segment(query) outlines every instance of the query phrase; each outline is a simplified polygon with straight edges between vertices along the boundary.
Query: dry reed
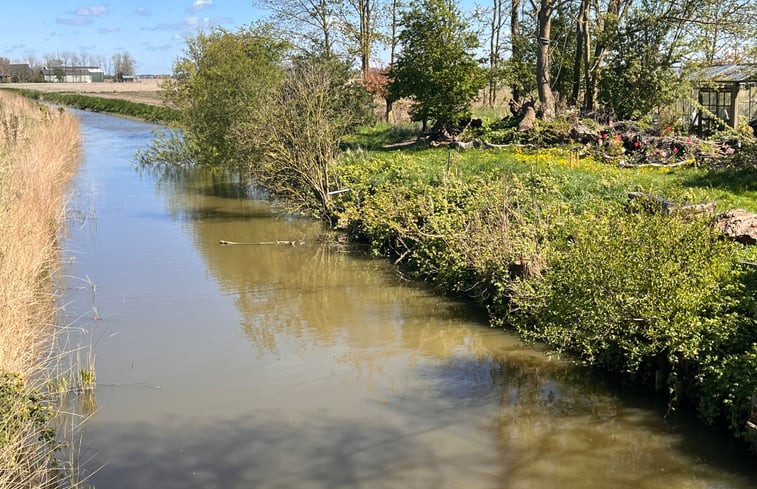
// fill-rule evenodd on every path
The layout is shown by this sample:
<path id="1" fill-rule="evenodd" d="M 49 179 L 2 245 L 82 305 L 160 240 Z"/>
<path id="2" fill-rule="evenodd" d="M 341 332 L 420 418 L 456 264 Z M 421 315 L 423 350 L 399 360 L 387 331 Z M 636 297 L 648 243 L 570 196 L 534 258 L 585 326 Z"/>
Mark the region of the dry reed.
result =
<path id="1" fill-rule="evenodd" d="M 60 356 L 55 353 L 56 317 L 56 300 L 53 280 L 60 264 L 58 234 L 65 221 L 67 185 L 73 176 L 80 157 L 78 120 L 71 115 L 33 103 L 16 95 L 0 92 L 0 373 L 20 374 L 22 389 L 20 397 L 0 376 L 0 415 L 0 488 L 47 487 L 57 484 L 59 465 L 55 459 L 55 444 L 44 438 L 40 418 L 33 410 L 45 404 L 41 400 L 33 401 L 34 392 L 42 390 L 51 373 L 56 371 Z"/>

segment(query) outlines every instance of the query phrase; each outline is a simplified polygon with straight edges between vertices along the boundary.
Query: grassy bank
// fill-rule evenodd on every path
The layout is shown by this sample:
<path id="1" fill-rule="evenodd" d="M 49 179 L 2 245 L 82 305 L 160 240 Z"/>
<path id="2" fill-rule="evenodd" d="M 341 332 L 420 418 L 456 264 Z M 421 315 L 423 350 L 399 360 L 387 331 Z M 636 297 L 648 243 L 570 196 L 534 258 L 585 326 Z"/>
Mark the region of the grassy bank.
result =
<path id="1" fill-rule="evenodd" d="M 517 149 L 453 151 L 415 147 L 396 151 L 351 151 L 336 169 L 342 188 L 351 188 L 336 200 L 338 219 L 355 237 L 369 241 L 375 253 L 392 257 L 414 276 L 431 282 L 441 289 L 472 298 L 489 309 L 493 323 L 514 326 L 524 337 L 547 342 L 555 351 L 571 353 L 591 365 L 607 369 L 637 383 L 664 388 L 670 394 L 671 408 L 693 403 L 706 421 L 727 423 L 735 433 L 743 434 L 753 392 L 757 391 L 757 300 L 757 270 L 742 262 L 755 262 L 755 250 L 723 239 L 713 231 L 710 218 L 681 218 L 665 216 L 651 204 L 630 204 L 626 193 L 637 190 L 678 202 L 715 201 L 721 210 L 739 206 L 757 212 L 757 171 L 753 168 L 711 170 L 691 168 L 665 169 L 622 169 L 588 159 L 571 162 L 568 153 L 560 150 L 522 151 Z M 365 147 L 382 138 L 370 132 L 350 142 Z"/>
<path id="2" fill-rule="evenodd" d="M 56 319 L 56 300 L 52 280 L 59 266 L 58 232 L 65 219 L 66 188 L 74 173 L 80 156 L 78 124 L 74 117 L 38 105 L 13 94 L 0 92 L 0 488 L 49 487 L 57 484 L 62 467 L 55 457 L 59 447 L 51 422 L 54 413 L 40 393 L 48 378 L 56 368 L 59 357 L 55 351 Z"/>
<path id="3" fill-rule="evenodd" d="M 45 93 L 38 91 L 25 89 L 3 88 L 36 100 L 41 100 L 85 110 L 135 118 L 149 122 L 169 125 L 177 120 L 178 116 L 175 110 L 168 108 L 125 100 L 70 93 L 61 93 L 53 92 Z"/>

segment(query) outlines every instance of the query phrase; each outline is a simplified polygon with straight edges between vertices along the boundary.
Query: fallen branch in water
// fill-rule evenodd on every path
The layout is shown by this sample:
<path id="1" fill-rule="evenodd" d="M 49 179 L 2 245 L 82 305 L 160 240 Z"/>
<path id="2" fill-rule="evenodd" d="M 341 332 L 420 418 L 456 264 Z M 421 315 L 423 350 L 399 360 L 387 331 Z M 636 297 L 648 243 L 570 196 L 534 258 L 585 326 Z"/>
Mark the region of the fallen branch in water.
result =
<path id="1" fill-rule="evenodd" d="M 219 242 L 220 245 L 284 245 L 293 246 L 306 244 L 301 241 L 288 241 L 282 240 L 262 242 L 237 242 L 221 240 Z"/>

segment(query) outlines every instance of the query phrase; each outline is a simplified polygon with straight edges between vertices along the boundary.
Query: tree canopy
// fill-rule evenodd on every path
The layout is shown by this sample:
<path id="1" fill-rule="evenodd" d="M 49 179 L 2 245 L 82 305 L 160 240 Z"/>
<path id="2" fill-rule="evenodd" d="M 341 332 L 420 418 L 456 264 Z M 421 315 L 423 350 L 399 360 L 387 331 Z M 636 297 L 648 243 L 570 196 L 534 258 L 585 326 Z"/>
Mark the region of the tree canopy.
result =
<path id="1" fill-rule="evenodd" d="M 390 91 L 394 97 L 410 97 L 413 101 L 412 115 L 414 120 L 425 121 L 429 119 L 444 124 L 470 115 L 470 104 L 485 83 L 485 78 L 474 57 L 475 50 L 478 46 L 478 40 L 462 17 L 455 3 L 449 0 L 421 0 L 413 3 L 402 17 L 402 29 L 399 35 L 400 52 L 396 62 L 390 72 Z"/>
<path id="2" fill-rule="evenodd" d="M 166 84 L 164 94 L 169 105 L 181 111 L 182 118 L 180 126 L 185 131 L 187 143 L 195 160 L 203 164 L 220 164 L 231 168 L 244 164 L 256 150 L 257 143 L 248 138 L 249 147 L 240 147 L 232 136 L 235 127 L 241 125 L 254 126 L 253 122 L 262 120 L 278 86 L 284 78 L 284 71 L 281 63 L 288 44 L 276 37 L 268 26 L 247 27 L 232 33 L 219 27 L 207 33 L 201 32 L 187 38 L 186 54 L 174 64 L 174 79 Z"/>

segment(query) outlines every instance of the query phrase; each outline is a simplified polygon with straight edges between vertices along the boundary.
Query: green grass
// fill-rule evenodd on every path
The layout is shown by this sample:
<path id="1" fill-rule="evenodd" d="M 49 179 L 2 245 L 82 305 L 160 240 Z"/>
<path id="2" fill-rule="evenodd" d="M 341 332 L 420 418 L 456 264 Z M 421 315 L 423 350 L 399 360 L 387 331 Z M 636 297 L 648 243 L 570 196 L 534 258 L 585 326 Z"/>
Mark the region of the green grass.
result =
<path id="1" fill-rule="evenodd" d="M 521 150 L 515 149 L 452 151 L 421 146 L 410 151 L 386 151 L 380 149 L 361 156 L 364 160 L 376 159 L 385 163 L 377 166 L 375 178 L 385 178 L 380 175 L 382 167 L 388 172 L 386 178 L 412 179 L 420 181 L 439 181 L 447 166 L 465 181 L 474 178 L 492 179 L 506 174 L 523 176 L 534 173 L 555 179 L 566 201 L 579 202 L 584 199 L 626 200 L 628 192 L 638 191 L 656 195 L 680 203 L 716 202 L 718 210 L 741 208 L 757 213 L 757 169 L 751 168 L 707 170 L 702 168 L 682 167 L 668 169 L 651 167 L 635 169 L 621 168 L 585 157 L 571 164 L 568 149 Z M 363 131 L 354 136 L 351 142 L 364 149 L 376 148 L 378 144 L 393 140 L 392 134 L 381 133 L 381 127 Z"/>
<path id="2" fill-rule="evenodd" d="M 416 139 L 421 133 L 421 127 L 420 123 L 413 123 L 392 125 L 384 122 L 373 125 L 361 127 L 352 135 L 345 139 L 343 143 L 345 147 L 352 149 L 382 150 L 384 146 L 404 142 L 412 139 Z"/>
<path id="3" fill-rule="evenodd" d="M 103 98 L 85 95 L 68 93 L 44 93 L 32 90 L 8 88 L 3 89 L 17 93 L 23 96 L 37 100 L 41 100 L 95 112 L 100 112 L 135 118 L 153 123 L 170 124 L 178 120 L 179 114 L 173 109 L 117 99 Z"/>

